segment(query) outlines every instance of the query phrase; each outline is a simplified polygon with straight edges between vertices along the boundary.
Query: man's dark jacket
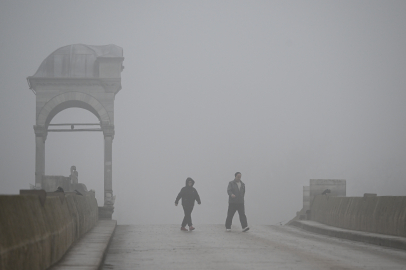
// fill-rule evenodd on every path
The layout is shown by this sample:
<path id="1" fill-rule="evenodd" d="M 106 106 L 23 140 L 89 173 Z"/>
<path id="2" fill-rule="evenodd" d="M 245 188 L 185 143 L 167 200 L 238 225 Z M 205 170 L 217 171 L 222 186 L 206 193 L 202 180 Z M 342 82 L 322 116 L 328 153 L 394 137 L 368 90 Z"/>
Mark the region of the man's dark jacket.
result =
<path id="1" fill-rule="evenodd" d="M 236 179 L 232 181 L 230 181 L 228 185 L 227 192 L 229 196 L 229 203 L 244 203 L 245 188 L 245 184 L 240 180 L 241 184 L 240 190 L 238 187 Z M 230 197 L 233 193 L 236 197 L 234 198 Z"/>
<path id="2" fill-rule="evenodd" d="M 186 181 L 186 186 L 182 188 L 180 192 L 176 198 L 175 202 L 177 205 L 179 201 L 182 197 L 182 205 L 185 206 L 194 206 L 194 202 L 197 201 L 199 205 L 201 202 L 200 197 L 197 191 L 193 186 L 195 182 L 193 179 L 189 178 Z M 188 181 L 192 181 L 192 186 L 188 186 Z"/>

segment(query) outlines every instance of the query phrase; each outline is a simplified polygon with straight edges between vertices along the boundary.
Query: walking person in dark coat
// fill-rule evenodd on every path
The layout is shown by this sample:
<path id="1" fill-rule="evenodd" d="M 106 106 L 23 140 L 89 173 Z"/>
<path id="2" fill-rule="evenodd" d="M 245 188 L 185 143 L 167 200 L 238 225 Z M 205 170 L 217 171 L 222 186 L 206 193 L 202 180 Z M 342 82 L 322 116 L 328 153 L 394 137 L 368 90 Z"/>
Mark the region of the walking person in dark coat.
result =
<path id="1" fill-rule="evenodd" d="M 182 199 L 182 204 L 184 211 L 185 215 L 181 226 L 181 230 L 183 231 L 187 231 L 188 230 L 184 227 L 187 225 L 189 226 L 189 230 L 191 231 L 195 229 L 192 223 L 191 214 L 193 210 L 195 200 L 200 206 L 201 202 L 199 195 L 197 191 L 193 186 L 195 182 L 192 178 L 188 177 L 186 180 L 186 185 L 182 188 L 175 201 L 175 206 L 177 206 L 180 199 Z"/>
<path id="2" fill-rule="evenodd" d="M 229 182 L 227 190 L 229 197 L 229 204 L 227 216 L 225 225 L 227 233 L 231 231 L 232 220 L 234 215 L 236 211 L 238 211 L 241 224 L 243 233 L 249 230 L 245 213 L 244 199 L 245 191 L 245 184 L 241 180 L 241 173 L 236 171 L 234 180 Z"/>

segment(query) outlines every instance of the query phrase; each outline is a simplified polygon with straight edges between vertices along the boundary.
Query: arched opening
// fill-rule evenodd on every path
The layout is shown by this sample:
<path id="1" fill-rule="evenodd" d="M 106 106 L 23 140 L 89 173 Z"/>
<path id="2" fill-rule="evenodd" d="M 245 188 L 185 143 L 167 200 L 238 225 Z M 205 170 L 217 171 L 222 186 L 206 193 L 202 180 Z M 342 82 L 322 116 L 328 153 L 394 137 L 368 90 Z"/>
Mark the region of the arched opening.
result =
<path id="1" fill-rule="evenodd" d="M 61 112 L 67 109 L 72 108 L 80 108 L 92 113 L 95 117 L 96 117 L 97 121 L 92 121 L 96 123 L 101 122 L 100 116 L 99 116 L 97 111 L 90 105 L 89 104 L 79 100 L 71 100 L 62 103 L 54 107 L 52 110 L 48 115 L 46 119 L 45 126 L 48 126 L 51 122 L 53 118 Z M 73 124 L 72 119 L 70 121 L 68 120 L 64 121 L 66 122 L 72 122 Z"/>
<path id="2" fill-rule="evenodd" d="M 76 107 L 85 109 L 93 113 L 99 120 L 99 121 L 107 124 L 111 124 L 111 121 L 106 109 L 104 107 L 99 101 L 90 95 L 84 93 L 78 92 L 71 92 L 58 95 L 54 97 L 45 104 L 40 111 L 37 117 L 36 124 L 39 126 L 47 126 L 51 122 L 52 118 L 60 112 L 68 108 Z"/>
<path id="3" fill-rule="evenodd" d="M 103 155 L 103 150 L 104 138 L 102 132 L 49 132 L 46 139 L 45 170 L 45 175 L 58 175 L 69 176 L 71 166 L 75 165 L 79 174 L 79 182 L 85 184 L 89 190 L 92 189 L 96 191 L 96 197 L 99 205 L 103 205 L 104 192 Z M 75 101 L 73 102 L 66 102 L 59 105 L 52 111 L 47 119 L 47 124 L 74 123 L 100 123 L 96 113 L 87 107 L 85 102 Z M 70 129 L 70 127 L 49 126 L 49 129 Z"/>

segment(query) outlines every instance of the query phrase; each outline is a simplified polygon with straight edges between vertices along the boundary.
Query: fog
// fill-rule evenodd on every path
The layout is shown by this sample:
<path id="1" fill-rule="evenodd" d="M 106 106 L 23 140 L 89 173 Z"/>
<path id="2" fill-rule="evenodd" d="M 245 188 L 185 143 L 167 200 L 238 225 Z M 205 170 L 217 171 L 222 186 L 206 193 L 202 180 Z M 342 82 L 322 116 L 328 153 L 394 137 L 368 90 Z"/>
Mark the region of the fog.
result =
<path id="1" fill-rule="evenodd" d="M 33 126 L 35 122 L 35 96 L 28 88 L 26 77 L 34 74 L 43 60 L 57 48 L 71 44 L 105 45 L 116 44 L 124 49 L 124 69 L 122 73 L 122 89 L 115 97 L 115 135 L 113 143 L 113 190 L 116 197 L 114 217 L 121 224 L 180 224 L 183 217 L 182 207 L 174 207 L 175 198 L 188 177 L 192 177 L 202 200 L 192 213 L 194 224 L 224 223 L 227 209 L 227 185 L 239 170 L 246 185 L 246 212 L 249 224 L 272 224 L 289 221 L 302 206 L 302 187 L 314 178 L 347 179 L 347 196 L 361 196 L 366 192 L 382 195 L 405 195 L 406 155 L 406 88 L 406 2 L 402 1 L 13 1 L 2 0 L 0 6 L 0 194 L 15 194 L 35 183 L 35 144 Z M 82 133 L 49 133 L 46 143 L 46 175 L 70 175 L 70 165 L 76 165 L 80 182 L 95 190 L 99 206 L 103 204 L 103 134 Z M 51 123 L 98 122 L 96 116 L 82 109 L 73 108 L 60 112 Z"/>

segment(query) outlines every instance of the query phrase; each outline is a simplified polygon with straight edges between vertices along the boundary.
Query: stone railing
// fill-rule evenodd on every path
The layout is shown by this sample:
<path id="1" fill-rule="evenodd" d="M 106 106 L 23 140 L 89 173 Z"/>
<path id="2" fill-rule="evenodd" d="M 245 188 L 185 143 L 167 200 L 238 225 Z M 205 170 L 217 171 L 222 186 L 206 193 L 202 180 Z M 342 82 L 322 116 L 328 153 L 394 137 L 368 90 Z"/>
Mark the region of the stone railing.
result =
<path id="1" fill-rule="evenodd" d="M 6 195 L 0 196 L 0 269 L 25 269 L 40 270 L 48 268 L 57 262 L 61 258 L 74 242 L 91 229 L 98 222 L 98 206 L 93 192 L 89 192 L 85 195 L 77 195 L 73 193 L 46 193 L 42 190 L 37 190 L 38 195 Z"/>
<path id="2" fill-rule="evenodd" d="M 319 195 L 314 197 L 311 203 L 311 220 L 340 228 L 367 232 L 406 237 L 406 196 L 377 196 L 355 197 L 331 197 L 323 195 Z"/>

